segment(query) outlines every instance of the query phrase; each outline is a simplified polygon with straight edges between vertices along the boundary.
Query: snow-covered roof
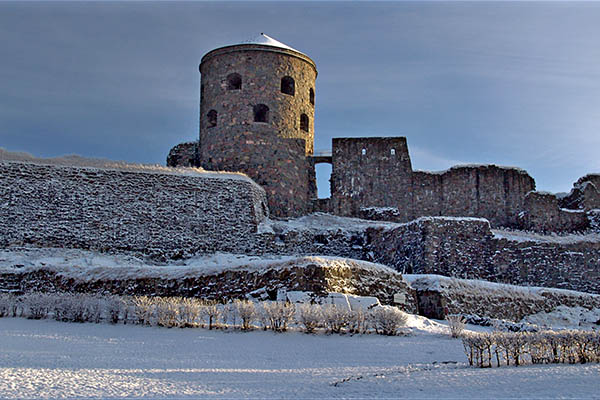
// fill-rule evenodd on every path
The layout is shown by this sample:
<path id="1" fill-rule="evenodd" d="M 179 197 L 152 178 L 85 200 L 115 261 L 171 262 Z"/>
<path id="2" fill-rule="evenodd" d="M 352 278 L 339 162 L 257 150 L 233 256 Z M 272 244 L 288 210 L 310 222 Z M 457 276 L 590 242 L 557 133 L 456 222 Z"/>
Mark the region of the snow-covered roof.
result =
<path id="1" fill-rule="evenodd" d="M 294 51 L 301 53 L 303 53 L 263 33 L 259 33 L 261 34 L 250 39 L 242 41 L 240 44 L 256 44 L 277 47 Z"/>

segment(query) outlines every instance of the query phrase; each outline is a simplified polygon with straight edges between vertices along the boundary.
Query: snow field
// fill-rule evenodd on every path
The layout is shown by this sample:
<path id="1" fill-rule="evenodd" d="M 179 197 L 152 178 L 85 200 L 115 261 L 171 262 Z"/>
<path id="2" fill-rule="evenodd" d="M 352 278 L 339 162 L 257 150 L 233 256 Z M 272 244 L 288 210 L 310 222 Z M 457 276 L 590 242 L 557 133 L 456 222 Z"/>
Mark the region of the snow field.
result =
<path id="1" fill-rule="evenodd" d="M 598 364 L 574 365 L 552 365 L 477 369 L 466 366 L 461 340 L 417 329 L 412 336 L 390 337 L 375 335 L 310 335 L 299 333 L 280 334 L 258 331 L 243 333 L 236 331 L 173 329 L 127 325 L 61 323 L 49 320 L 36 321 L 18 318 L 2 318 L 0 322 L 0 397 L 8 399 L 87 398 L 333 398 L 533 398 L 594 398 L 600 385 L 600 368 Z"/>

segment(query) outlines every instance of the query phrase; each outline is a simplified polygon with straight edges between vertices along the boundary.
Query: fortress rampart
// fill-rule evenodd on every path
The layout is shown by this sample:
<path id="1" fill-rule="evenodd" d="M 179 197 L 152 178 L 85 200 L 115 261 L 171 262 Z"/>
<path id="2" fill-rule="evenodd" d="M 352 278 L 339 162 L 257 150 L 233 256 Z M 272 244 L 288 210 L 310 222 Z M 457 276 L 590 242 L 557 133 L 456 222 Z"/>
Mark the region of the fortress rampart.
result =
<path id="1" fill-rule="evenodd" d="M 157 260 L 173 259 L 217 252 L 228 252 L 255 255 L 329 255 L 380 262 L 404 273 L 431 273 L 464 278 L 475 278 L 512 284 L 554 287 L 600 293 L 600 238 L 598 234 L 555 236 L 520 232 L 491 230 L 488 220 L 476 218 L 424 217 L 403 224 L 349 219 L 319 214 L 287 222 L 267 220 L 266 194 L 262 188 L 243 175 L 202 172 L 194 169 L 137 166 L 95 167 L 58 165 L 44 162 L 12 161 L 0 159 L 0 247 L 5 248 L 24 246 L 43 247 L 69 247 L 149 256 Z"/>
<path id="2" fill-rule="evenodd" d="M 155 170 L 151 168 L 101 168 L 66 166 L 0 160 L 0 243 L 2 247 L 31 245 L 42 247 L 69 247 L 108 251 L 129 251 L 147 254 L 157 258 L 176 258 L 204 252 L 225 251 L 241 251 L 246 238 L 255 233 L 259 223 L 265 218 L 267 210 L 264 190 L 245 176 L 237 174 L 200 173 L 193 170 L 180 171 L 166 168 Z"/>

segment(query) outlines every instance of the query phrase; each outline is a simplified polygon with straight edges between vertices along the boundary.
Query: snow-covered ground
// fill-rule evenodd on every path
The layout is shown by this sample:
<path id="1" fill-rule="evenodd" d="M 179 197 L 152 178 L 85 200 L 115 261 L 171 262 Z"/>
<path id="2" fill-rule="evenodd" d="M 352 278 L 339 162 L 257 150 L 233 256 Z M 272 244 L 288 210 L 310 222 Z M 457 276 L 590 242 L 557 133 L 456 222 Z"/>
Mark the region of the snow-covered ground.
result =
<path id="1" fill-rule="evenodd" d="M 200 398 L 441 398 L 597 398 L 600 385 L 600 364 L 570 365 L 550 365 L 480 369 L 466 367 L 461 341 L 443 334 L 439 324 L 416 318 L 410 324 L 420 327 L 409 337 L 388 337 L 373 335 L 310 335 L 294 332 L 282 334 L 267 332 L 210 331 L 201 329 L 172 329 L 122 325 L 61 323 L 49 320 L 35 321 L 18 318 L 2 318 L 0 322 L 0 398 Z"/>

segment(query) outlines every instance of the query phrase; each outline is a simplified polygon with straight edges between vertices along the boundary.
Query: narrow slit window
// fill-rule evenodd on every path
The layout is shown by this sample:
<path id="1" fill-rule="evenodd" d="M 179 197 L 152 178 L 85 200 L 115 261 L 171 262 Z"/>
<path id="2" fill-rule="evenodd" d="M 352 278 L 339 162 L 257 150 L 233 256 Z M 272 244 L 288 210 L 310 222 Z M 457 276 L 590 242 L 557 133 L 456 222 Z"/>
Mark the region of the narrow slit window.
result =
<path id="1" fill-rule="evenodd" d="M 213 109 L 208 112 L 207 115 L 208 128 L 217 127 L 218 113 L 217 111 Z"/>
<path id="2" fill-rule="evenodd" d="M 309 131 L 309 117 L 305 114 L 301 114 L 300 119 L 300 129 L 307 132 Z"/>
<path id="3" fill-rule="evenodd" d="M 227 89 L 230 90 L 241 90 L 242 86 L 242 79 L 240 74 L 236 73 L 232 73 L 227 76 Z"/>
<path id="4" fill-rule="evenodd" d="M 310 88 L 309 93 L 309 98 L 310 104 L 314 106 L 315 102 L 315 96 L 314 89 L 312 88 Z"/>
<path id="5" fill-rule="evenodd" d="M 264 122 L 264 123 L 268 122 L 269 114 L 269 107 L 264 104 L 258 104 L 253 107 L 254 114 L 254 122 Z"/>
<path id="6" fill-rule="evenodd" d="M 286 76 L 281 79 L 281 92 L 289 95 L 294 96 L 295 92 L 295 82 L 293 78 L 289 76 Z"/>

